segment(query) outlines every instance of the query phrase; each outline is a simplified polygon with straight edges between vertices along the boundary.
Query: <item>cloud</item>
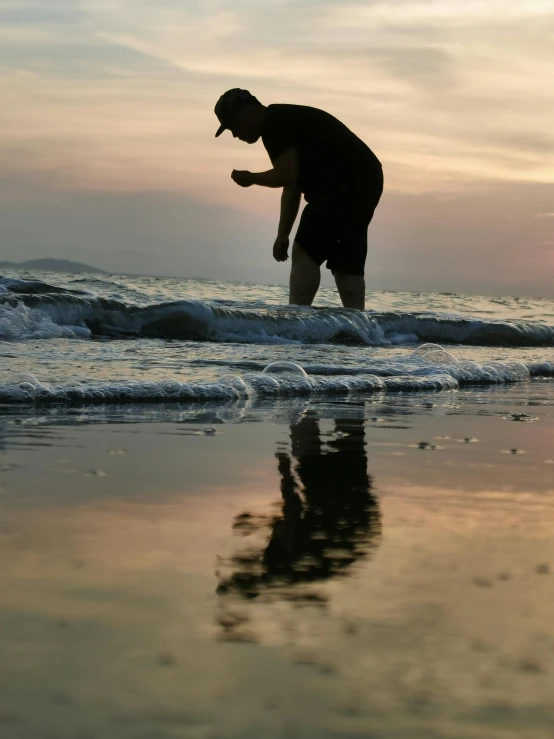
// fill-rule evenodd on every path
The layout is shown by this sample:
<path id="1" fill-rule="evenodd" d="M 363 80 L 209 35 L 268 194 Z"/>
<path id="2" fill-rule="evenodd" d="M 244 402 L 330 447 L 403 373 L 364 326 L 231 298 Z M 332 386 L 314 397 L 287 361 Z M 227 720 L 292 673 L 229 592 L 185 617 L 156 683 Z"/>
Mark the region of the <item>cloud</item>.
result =
<path id="1" fill-rule="evenodd" d="M 466 174 L 469 168 L 476 177 L 520 178 L 547 181 L 552 177 L 552 158 L 535 157 L 529 146 L 522 159 L 521 141 L 539 140 L 554 100 L 549 81 L 552 73 L 551 42 L 554 14 L 535 2 L 523 8 L 511 2 L 501 15 L 498 2 L 473 3 L 433 2 L 355 4 L 269 3 L 262 6 L 250 3 L 211 2 L 209 12 L 199 17 L 189 8 L 173 9 L 171 27 L 144 3 L 116 2 L 121 33 L 113 32 L 110 40 L 162 60 L 176 68 L 205 76 L 207 86 L 216 78 L 227 79 L 225 86 L 251 85 L 267 101 L 285 89 L 291 102 L 305 102 L 308 89 L 310 101 L 355 122 L 358 131 L 379 146 L 384 159 L 410 161 L 412 150 L 428 157 L 432 169 L 436 169 L 436 150 L 445 150 L 442 168 Z M 411 165 L 421 169 L 419 155 Z"/>
<path id="2" fill-rule="evenodd" d="M 72 25 L 83 21 L 86 17 L 82 2 L 78 0 L 49 0 L 47 5 L 39 0 L 19 0 L 15 2 L 8 0 L 4 0 L 0 9 L 0 25 L 5 26 L 16 26 L 27 25 L 31 26 L 44 25 Z"/>
<path id="3" fill-rule="evenodd" d="M 233 241 L 240 259 L 224 269 L 271 279 L 273 264 L 256 265 L 258 242 L 271 240 L 278 208 L 274 192 L 238 190 L 228 179 L 231 168 L 266 169 L 269 161 L 261 145 L 247 148 L 225 135 L 216 141 L 213 105 L 223 90 L 236 86 L 251 88 L 262 101 L 312 104 L 339 116 L 374 149 L 385 166 L 386 196 L 375 225 L 378 244 L 376 270 L 389 285 L 409 286 L 411 274 L 420 285 L 434 282 L 428 268 L 443 261 L 445 244 L 457 245 L 448 262 L 465 285 L 472 277 L 462 256 L 475 244 L 490 258 L 487 264 L 494 274 L 489 280 L 544 279 L 549 241 L 543 227 L 551 210 L 554 155 L 551 121 L 554 101 L 552 42 L 554 14 L 551 2 L 539 0 L 410 0 L 340 3 L 336 0 L 266 0 L 190 0 L 53 0 L 45 2 L 3 2 L 0 31 L 0 92 L 4 104 L 0 137 L 1 195 L 6 221 L 0 222 L 0 239 L 24 229 L 23 206 L 43 224 L 44 249 L 81 238 L 88 254 L 119 264 L 116 256 L 91 243 L 83 204 L 90 198 L 97 224 L 106 217 L 105 241 L 117 242 L 122 255 L 139 246 L 134 234 L 121 228 L 102 197 L 112 192 L 117 203 L 142 203 L 155 226 L 147 238 L 165 245 L 162 260 L 144 261 L 151 269 L 163 262 L 175 270 L 189 269 L 171 250 L 178 240 L 154 209 L 170 207 L 190 213 L 178 229 L 194 228 L 195 242 L 216 245 L 216 239 Z M 63 204 L 82 213 L 81 225 L 68 232 L 59 229 L 53 217 L 41 220 L 47 200 L 60 218 Z M 505 216 L 518 210 L 518 196 L 525 210 L 525 223 L 507 236 Z M 541 245 L 541 256 L 531 260 L 528 244 Z M 539 237 L 531 227 L 541 221 L 543 228 Z M 494 255 L 507 255 L 500 269 Z M 451 269 L 442 279 L 455 283 Z M 394 273 L 402 263 L 404 277 Z"/>
<path id="4" fill-rule="evenodd" d="M 544 121 L 553 102 L 550 81 L 553 66 L 550 51 L 554 15 L 533 1 L 523 8 L 510 2 L 500 16 L 498 3 L 416 2 L 339 5 L 335 2 L 264 3 L 216 1 L 184 4 L 167 0 L 154 6 L 142 0 L 107 0 L 83 3 L 78 8 L 87 17 L 73 43 L 58 30 L 52 43 L 19 45 L 19 52 L 7 50 L 18 68 L 35 75 L 34 86 L 48 89 L 50 99 L 64 97 L 64 117 L 78 129 L 106 103 L 115 105 L 116 130 L 136 128 L 137 114 L 149 119 L 148 98 L 168 121 L 173 119 L 196 144 L 213 118 L 213 103 L 222 90 L 234 85 L 251 86 L 266 101 L 286 99 L 292 102 L 311 102 L 338 114 L 375 148 L 384 161 L 430 173 L 421 180 L 425 190 L 434 177 L 456 172 L 461 176 L 549 181 L 554 166 L 548 154 L 550 135 Z M 35 106 L 21 99 L 26 88 L 28 100 L 36 98 L 32 83 L 16 90 L 32 120 Z M 123 150 L 139 144 L 132 132 L 120 142 Z M 110 136 L 108 125 L 97 126 L 96 141 Z M 143 149 L 165 145 L 160 136 L 158 141 L 139 142 Z M 90 78 L 86 86 L 77 91 L 70 80 Z M 48 128 L 48 104 L 41 109 Z M 142 100 L 134 99 L 137 88 L 142 88 Z M 397 188 L 403 185 L 389 178 L 389 185 Z M 193 127 L 181 123 L 194 117 Z M 160 89 L 168 93 L 160 104 Z"/>

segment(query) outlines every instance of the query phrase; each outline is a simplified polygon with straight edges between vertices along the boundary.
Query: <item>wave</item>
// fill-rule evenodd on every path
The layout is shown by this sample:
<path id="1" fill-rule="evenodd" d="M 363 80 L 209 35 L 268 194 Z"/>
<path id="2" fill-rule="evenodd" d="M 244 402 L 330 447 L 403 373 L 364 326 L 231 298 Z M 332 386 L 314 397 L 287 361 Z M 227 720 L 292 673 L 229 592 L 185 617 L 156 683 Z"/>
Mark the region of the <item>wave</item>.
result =
<path id="1" fill-rule="evenodd" d="M 39 281 L 0 278 L 0 340 L 9 341 L 55 338 L 156 338 L 160 339 L 246 343 L 303 344 L 340 343 L 364 346 L 388 346 L 421 342 L 508 347 L 554 346 L 554 327 L 545 323 L 471 318 L 456 315 L 430 312 L 361 312 L 338 308 L 309 308 L 237 303 L 226 301 L 181 300 L 141 306 L 87 292 L 55 287 Z"/>
<path id="2" fill-rule="evenodd" d="M 51 285 L 40 280 L 30 280 L 15 278 L 0 277 L 0 294 L 12 293 L 21 295 L 26 294 L 42 295 L 49 294 L 59 294 L 63 293 L 79 295 L 85 295 L 86 292 L 79 290 L 71 290 L 67 288 Z"/>
<path id="3" fill-rule="evenodd" d="M 104 279 L 90 275 L 85 276 L 87 277 L 81 277 L 70 279 L 68 283 L 73 284 L 98 285 L 100 286 L 119 287 L 119 284 L 109 279 Z"/>
<path id="4" fill-rule="evenodd" d="M 422 345 L 406 359 L 383 360 L 357 368 L 356 374 L 335 374 L 336 367 L 319 367 L 319 374 L 309 374 L 302 366 L 289 362 L 276 362 L 269 365 L 261 372 L 251 372 L 241 375 L 226 374 L 214 382 L 183 382 L 172 381 L 53 385 L 42 383 L 30 374 L 21 374 L 0 385 L 0 404 L 58 404 L 189 403 L 217 402 L 224 405 L 257 398 L 266 399 L 312 397 L 336 397 L 348 395 L 371 395 L 377 393 L 455 390 L 464 385 L 494 385 L 521 382 L 533 376 L 554 377 L 554 363 L 545 362 L 528 365 L 517 362 L 493 362 L 483 365 L 470 361 L 459 361 L 438 345 Z"/>

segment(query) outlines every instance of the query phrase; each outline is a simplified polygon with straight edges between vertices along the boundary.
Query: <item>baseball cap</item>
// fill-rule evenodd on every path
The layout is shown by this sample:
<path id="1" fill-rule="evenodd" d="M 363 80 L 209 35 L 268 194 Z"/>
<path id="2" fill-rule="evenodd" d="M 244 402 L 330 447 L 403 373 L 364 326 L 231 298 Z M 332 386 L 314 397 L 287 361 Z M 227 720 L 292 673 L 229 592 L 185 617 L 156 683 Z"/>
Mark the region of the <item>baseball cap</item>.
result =
<path id="1" fill-rule="evenodd" d="M 219 99 L 215 107 L 215 113 L 221 124 L 215 135 L 217 137 L 221 135 L 223 131 L 229 128 L 235 114 L 242 106 L 254 102 L 258 101 L 249 91 L 236 88 L 234 88 L 224 93 Z"/>

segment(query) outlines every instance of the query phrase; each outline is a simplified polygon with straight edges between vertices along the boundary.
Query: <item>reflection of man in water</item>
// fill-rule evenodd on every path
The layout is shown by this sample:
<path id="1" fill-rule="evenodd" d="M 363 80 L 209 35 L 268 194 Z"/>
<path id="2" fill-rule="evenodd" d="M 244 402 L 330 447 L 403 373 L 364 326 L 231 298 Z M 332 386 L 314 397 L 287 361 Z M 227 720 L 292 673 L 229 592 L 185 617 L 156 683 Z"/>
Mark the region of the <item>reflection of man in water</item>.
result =
<path id="1" fill-rule="evenodd" d="M 291 426 L 292 458 L 297 460 L 295 466 L 289 454 L 278 452 L 277 456 L 281 482 L 282 506 L 280 514 L 269 520 L 258 520 L 246 513 L 236 518 L 235 527 L 247 533 L 269 525 L 270 537 L 265 550 L 238 555 L 232 559 L 233 573 L 230 578 L 221 582 L 218 591 L 222 593 L 233 591 L 245 597 L 256 597 L 265 589 L 275 586 L 288 586 L 315 581 L 346 574 L 353 563 L 366 555 L 381 531 L 378 502 L 372 492 L 372 483 L 368 474 L 363 419 L 336 419 L 331 441 L 324 445 L 321 439 L 318 421 L 314 413 L 309 413 L 297 424 Z"/>

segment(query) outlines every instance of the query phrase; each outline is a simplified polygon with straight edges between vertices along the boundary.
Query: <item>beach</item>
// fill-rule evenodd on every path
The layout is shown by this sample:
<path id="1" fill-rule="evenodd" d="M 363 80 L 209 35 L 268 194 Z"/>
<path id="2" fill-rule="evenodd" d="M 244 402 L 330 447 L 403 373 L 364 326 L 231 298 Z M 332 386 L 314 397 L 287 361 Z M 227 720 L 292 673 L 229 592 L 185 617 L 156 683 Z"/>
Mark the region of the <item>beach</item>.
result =
<path id="1" fill-rule="evenodd" d="M 0 140 L 0 739 L 554 739 L 554 169 L 553 2 L 418 0 L 360 2 L 121 0 L 0 0 L 2 118 Z"/>
<path id="2" fill-rule="evenodd" d="M 551 737 L 554 648 L 553 575 L 554 392 L 548 381 L 533 380 L 512 385 L 364 397 L 251 402 L 224 418 L 219 404 L 181 410 L 179 419 L 141 403 L 101 416 L 95 406 L 66 408 L 3 406 L 0 462 L 0 549 L 4 575 L 1 601 L 0 730 L 8 737 L 270 737 Z"/>

